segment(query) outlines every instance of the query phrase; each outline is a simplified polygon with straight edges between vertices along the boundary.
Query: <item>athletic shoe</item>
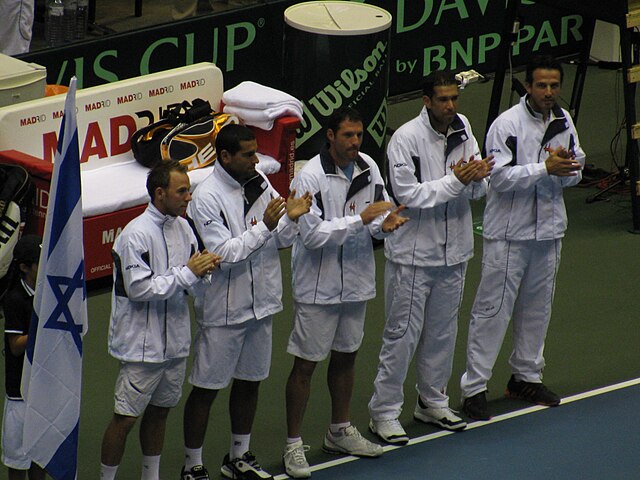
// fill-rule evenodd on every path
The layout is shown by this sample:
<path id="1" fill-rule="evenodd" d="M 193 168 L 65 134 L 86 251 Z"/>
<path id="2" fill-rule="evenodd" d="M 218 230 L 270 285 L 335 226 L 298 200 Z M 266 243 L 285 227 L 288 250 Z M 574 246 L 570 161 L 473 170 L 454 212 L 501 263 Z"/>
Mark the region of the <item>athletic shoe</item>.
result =
<path id="1" fill-rule="evenodd" d="M 330 431 L 327 432 L 323 441 L 323 450 L 329 453 L 340 454 L 345 454 L 364 457 L 377 457 L 383 455 L 383 448 L 379 445 L 369 441 L 362 436 L 355 426 L 351 425 L 347 427 L 341 428 L 339 433 L 335 434 Z"/>
<path id="2" fill-rule="evenodd" d="M 270 474 L 263 470 L 253 454 L 249 450 L 240 458 L 230 459 L 228 453 L 224 458 L 221 470 L 222 475 L 225 477 L 236 480 L 273 480 L 273 478 Z"/>
<path id="3" fill-rule="evenodd" d="M 206 469 L 203 465 L 198 465 L 191 468 L 190 470 L 186 471 L 184 466 L 182 467 L 181 476 L 181 480 L 210 480 L 209 474 Z"/>
<path id="4" fill-rule="evenodd" d="M 420 399 L 419 398 L 414 411 L 414 419 L 439 426 L 441 428 L 452 431 L 460 431 L 466 428 L 467 424 L 464 420 L 456 415 L 454 411 L 447 407 L 439 408 L 422 407 Z"/>
<path id="5" fill-rule="evenodd" d="M 369 423 L 369 430 L 387 443 L 395 445 L 404 445 L 408 443 L 409 438 L 398 419 L 378 420 L 378 421 L 371 419 Z"/>
<path id="6" fill-rule="evenodd" d="M 512 375 L 508 383 L 505 394 L 508 398 L 519 399 L 527 401 L 536 404 L 546 406 L 555 406 L 559 405 L 561 400 L 559 396 L 547 388 L 544 384 L 521 381 L 517 381 L 513 375 Z"/>
<path id="7" fill-rule="evenodd" d="M 491 415 L 488 408 L 486 397 L 486 390 L 463 400 L 463 411 L 470 419 L 486 421 L 491 419 Z"/>
<path id="8" fill-rule="evenodd" d="M 309 445 L 303 445 L 302 440 L 286 445 L 283 455 L 283 462 L 287 476 L 294 478 L 308 478 L 311 476 L 310 467 L 305 456 L 305 452 L 309 450 Z"/>

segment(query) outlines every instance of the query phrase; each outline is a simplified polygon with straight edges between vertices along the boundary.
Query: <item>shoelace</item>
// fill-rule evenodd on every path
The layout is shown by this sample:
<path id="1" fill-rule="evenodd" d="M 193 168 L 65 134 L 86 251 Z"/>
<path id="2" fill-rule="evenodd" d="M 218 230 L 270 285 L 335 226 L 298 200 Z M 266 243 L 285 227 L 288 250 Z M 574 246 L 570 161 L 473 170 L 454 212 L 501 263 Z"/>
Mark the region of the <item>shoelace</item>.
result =
<path id="1" fill-rule="evenodd" d="M 402 428 L 400 421 L 397 419 L 387 419 L 389 420 L 384 420 L 381 422 L 397 430 L 398 429 Z"/>
<path id="2" fill-rule="evenodd" d="M 300 465 L 306 463 L 306 458 L 304 454 L 306 452 L 310 450 L 310 446 L 308 445 L 301 445 L 296 447 L 289 452 L 293 457 L 295 463 Z"/>
<path id="3" fill-rule="evenodd" d="M 257 470 L 262 470 L 261 466 L 252 452 L 248 451 L 243 456 L 241 460 L 245 461 L 248 464 Z"/>
<path id="4" fill-rule="evenodd" d="M 460 412 L 458 411 L 448 407 L 446 407 L 445 410 L 450 413 L 456 416 Z"/>
<path id="5" fill-rule="evenodd" d="M 352 425 L 351 425 L 343 429 L 343 431 L 345 436 L 354 436 L 357 438 L 361 438 L 362 436 L 358 430 Z"/>

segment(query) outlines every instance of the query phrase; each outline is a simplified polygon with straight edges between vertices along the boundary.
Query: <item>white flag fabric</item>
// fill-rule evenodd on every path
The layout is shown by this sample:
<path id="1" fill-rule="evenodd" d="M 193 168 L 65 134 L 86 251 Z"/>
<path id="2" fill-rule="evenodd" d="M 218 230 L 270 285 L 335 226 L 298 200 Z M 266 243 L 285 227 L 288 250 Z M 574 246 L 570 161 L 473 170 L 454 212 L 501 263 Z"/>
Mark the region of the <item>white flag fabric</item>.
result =
<path id="1" fill-rule="evenodd" d="M 84 266 L 80 167 L 75 103 L 76 81 L 74 76 L 67 95 L 54 166 L 34 301 L 34 312 L 31 322 L 22 380 L 22 391 L 26 406 L 24 429 L 24 450 L 33 461 L 45 469 L 54 480 L 74 480 L 77 476 L 77 459 L 82 370 L 82 337 L 88 331 Z"/>

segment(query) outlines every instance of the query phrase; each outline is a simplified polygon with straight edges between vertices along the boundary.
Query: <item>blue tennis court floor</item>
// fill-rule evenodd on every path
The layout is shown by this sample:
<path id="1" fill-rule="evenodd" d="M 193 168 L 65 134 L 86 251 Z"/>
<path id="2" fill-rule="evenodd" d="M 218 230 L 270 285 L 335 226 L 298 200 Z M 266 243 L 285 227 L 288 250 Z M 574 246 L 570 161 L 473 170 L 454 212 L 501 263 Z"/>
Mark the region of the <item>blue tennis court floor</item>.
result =
<path id="1" fill-rule="evenodd" d="M 558 408 L 532 407 L 496 417 L 488 422 L 474 422 L 462 433 L 441 432 L 413 439 L 404 447 L 385 447 L 385 454 L 380 459 L 358 459 L 346 457 L 312 467 L 312 479 L 317 480 L 376 480 L 380 479 L 495 480 L 629 480 L 640 479 L 640 379 L 565 398 Z M 286 475 L 279 475 L 276 479 L 285 479 Z"/>

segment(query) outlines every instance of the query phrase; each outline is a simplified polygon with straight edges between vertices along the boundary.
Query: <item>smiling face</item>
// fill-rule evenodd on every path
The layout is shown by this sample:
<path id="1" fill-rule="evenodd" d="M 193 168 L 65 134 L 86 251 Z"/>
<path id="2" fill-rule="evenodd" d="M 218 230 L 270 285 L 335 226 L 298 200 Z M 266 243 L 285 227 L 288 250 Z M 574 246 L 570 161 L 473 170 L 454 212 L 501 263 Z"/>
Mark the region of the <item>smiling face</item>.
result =
<path id="1" fill-rule="evenodd" d="M 529 103 L 533 110 L 541 114 L 546 118 L 549 114 L 550 110 L 554 107 L 561 90 L 561 72 L 555 69 L 537 68 L 532 73 L 532 79 L 530 83 L 526 83 L 526 89 L 529 95 Z"/>
<path id="2" fill-rule="evenodd" d="M 458 85 L 445 85 L 443 86 L 434 86 L 432 96 L 423 95 L 423 102 L 428 111 L 432 126 L 438 131 L 442 133 L 446 133 L 447 129 L 454 119 L 457 113 L 459 94 Z"/>
<path id="3" fill-rule="evenodd" d="M 255 167 L 258 163 L 258 158 L 256 154 L 257 150 L 257 142 L 254 138 L 253 140 L 239 140 L 240 149 L 234 154 L 230 154 L 228 150 L 222 150 L 220 160 L 225 170 L 237 181 L 242 184 L 257 175 Z"/>
<path id="4" fill-rule="evenodd" d="M 352 121 L 346 118 L 339 125 L 336 131 L 329 129 L 327 131 L 327 138 L 329 142 L 329 151 L 335 163 L 340 167 L 344 167 L 355 160 L 358 156 L 363 139 L 363 123 L 360 121 Z"/>
<path id="5" fill-rule="evenodd" d="M 185 173 L 174 170 L 170 172 L 169 183 L 166 188 L 161 187 L 157 187 L 154 202 L 159 211 L 165 215 L 176 216 L 184 216 L 188 204 L 191 200 L 190 183 L 189 176 Z"/>

